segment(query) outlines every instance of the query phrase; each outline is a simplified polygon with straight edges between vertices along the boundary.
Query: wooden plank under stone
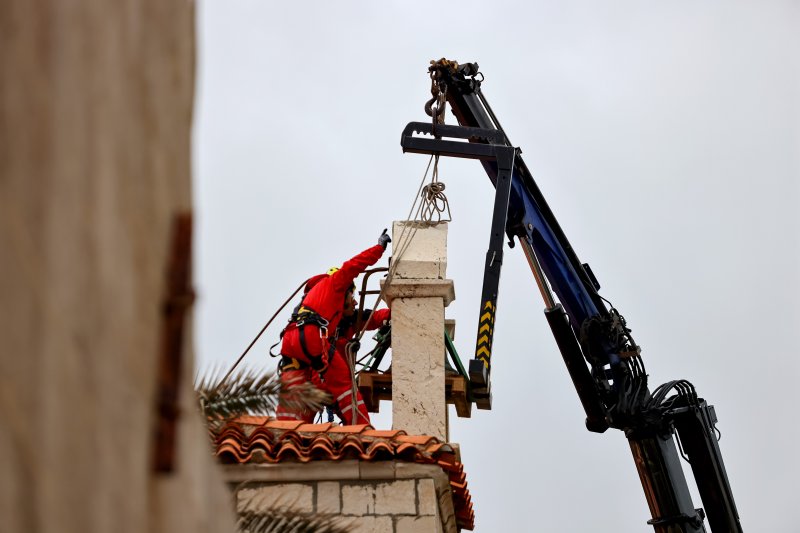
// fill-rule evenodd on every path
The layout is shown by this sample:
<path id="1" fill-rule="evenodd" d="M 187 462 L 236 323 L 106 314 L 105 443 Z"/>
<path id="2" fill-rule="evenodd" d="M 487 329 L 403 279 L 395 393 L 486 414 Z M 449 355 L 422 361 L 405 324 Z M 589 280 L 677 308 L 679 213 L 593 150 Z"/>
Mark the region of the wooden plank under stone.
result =
<path id="1" fill-rule="evenodd" d="M 378 413 L 381 400 L 392 401 L 392 377 L 391 373 L 360 372 L 358 386 L 368 412 Z M 466 378 L 459 375 L 445 375 L 445 403 L 455 405 L 457 416 L 463 418 L 470 418 L 472 404 L 468 399 Z"/>

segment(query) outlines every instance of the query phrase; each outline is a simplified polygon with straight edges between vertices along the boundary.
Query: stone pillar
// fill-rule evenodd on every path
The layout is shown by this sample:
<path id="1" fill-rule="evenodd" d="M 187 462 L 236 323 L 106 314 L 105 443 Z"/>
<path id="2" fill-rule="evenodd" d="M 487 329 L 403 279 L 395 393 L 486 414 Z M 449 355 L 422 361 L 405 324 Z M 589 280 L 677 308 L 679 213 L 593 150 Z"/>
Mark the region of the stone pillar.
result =
<path id="1" fill-rule="evenodd" d="M 393 228 L 393 261 L 397 261 L 397 266 L 391 285 L 385 290 L 385 297 L 392 310 L 392 400 L 393 428 L 405 430 L 410 434 L 425 434 L 434 436 L 445 442 L 449 440 L 445 394 L 445 381 L 444 308 L 455 298 L 453 281 L 446 278 L 446 249 L 447 223 L 431 227 L 414 223 L 395 222 Z"/>

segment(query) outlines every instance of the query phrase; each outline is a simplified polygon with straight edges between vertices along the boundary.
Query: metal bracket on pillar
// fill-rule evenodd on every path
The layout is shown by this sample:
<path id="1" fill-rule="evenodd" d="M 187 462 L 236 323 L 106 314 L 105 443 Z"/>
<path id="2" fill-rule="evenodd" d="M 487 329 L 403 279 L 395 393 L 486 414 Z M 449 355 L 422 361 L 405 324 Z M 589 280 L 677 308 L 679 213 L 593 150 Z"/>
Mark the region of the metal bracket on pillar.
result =
<path id="1" fill-rule="evenodd" d="M 453 157 L 496 161 L 497 167 L 496 190 L 489 246 L 486 257 L 476 345 L 475 358 L 469 361 L 469 373 L 471 393 L 479 409 L 491 409 L 491 386 L 490 381 L 491 355 L 499 282 L 503 258 L 504 233 L 507 220 L 513 169 L 517 149 L 508 145 L 505 135 L 500 130 L 444 125 L 434 125 L 430 123 L 412 122 L 407 125 L 402 134 L 401 143 L 404 152 L 441 155 Z M 414 137 L 416 132 L 430 137 Z"/>

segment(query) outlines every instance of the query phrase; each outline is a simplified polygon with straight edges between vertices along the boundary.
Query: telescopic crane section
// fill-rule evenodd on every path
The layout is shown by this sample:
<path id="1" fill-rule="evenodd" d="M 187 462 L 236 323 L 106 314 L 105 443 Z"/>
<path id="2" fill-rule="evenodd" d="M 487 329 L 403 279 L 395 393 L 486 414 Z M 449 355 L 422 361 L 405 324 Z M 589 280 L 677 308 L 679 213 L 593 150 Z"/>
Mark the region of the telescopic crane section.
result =
<path id="1" fill-rule="evenodd" d="M 431 63 L 432 97 L 425 107 L 433 121 L 409 123 L 400 139 L 404 152 L 479 159 L 496 189 L 489 245 L 486 258 L 475 355 L 469 366 L 471 396 L 480 408 L 491 408 L 491 349 L 503 251 L 503 232 L 508 236 L 510 248 L 519 242 L 545 302 L 545 315 L 585 411 L 587 429 L 600 433 L 611 427 L 625 431 L 653 518 L 649 522 L 657 533 L 703 532 L 706 514 L 713 533 L 742 530 L 715 433 L 716 414 L 685 379 L 666 383 L 650 392 L 640 350 L 631 335 L 624 318 L 598 294 L 600 286 L 588 265 L 580 262 L 517 149 L 512 146 L 482 92 L 483 77 L 475 63 L 460 64 L 443 59 Z M 692 469 L 705 509 L 694 509 L 676 446 L 678 436 Z M 451 108 L 460 126 L 444 125 L 445 101 Z"/>

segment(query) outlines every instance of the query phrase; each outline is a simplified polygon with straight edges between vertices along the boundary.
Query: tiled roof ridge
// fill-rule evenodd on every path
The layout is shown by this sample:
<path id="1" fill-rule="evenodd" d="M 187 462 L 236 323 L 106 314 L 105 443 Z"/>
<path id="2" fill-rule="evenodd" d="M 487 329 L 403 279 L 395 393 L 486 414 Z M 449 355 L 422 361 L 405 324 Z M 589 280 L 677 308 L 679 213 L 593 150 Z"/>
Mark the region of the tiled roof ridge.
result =
<path id="1" fill-rule="evenodd" d="M 474 526 L 474 513 L 462 463 L 457 460 L 454 447 L 430 435 L 408 435 L 404 430 L 377 430 L 369 424 L 347 426 L 335 425 L 331 423 L 309 424 L 298 421 L 281 421 L 265 416 L 243 416 L 229 421 L 213 431 L 216 454 L 224 463 L 278 463 L 286 461 L 297 461 L 303 463 L 319 460 L 335 461 L 353 459 L 365 461 L 398 460 L 439 466 L 447 474 L 453 494 L 454 506 L 458 527 L 471 530 Z"/>

